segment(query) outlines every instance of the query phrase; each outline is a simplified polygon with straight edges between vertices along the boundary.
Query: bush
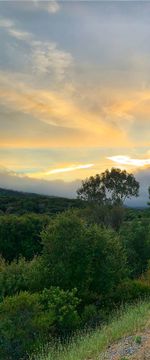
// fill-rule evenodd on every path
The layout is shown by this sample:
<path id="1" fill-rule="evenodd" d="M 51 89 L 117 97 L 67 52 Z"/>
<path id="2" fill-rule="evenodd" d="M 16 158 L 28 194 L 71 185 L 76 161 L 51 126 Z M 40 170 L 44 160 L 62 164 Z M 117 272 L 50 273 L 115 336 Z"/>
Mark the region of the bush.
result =
<path id="1" fill-rule="evenodd" d="M 146 284 L 139 280 L 126 280 L 128 281 L 124 282 L 117 287 L 114 293 L 108 302 L 108 299 L 106 299 L 106 303 L 110 303 L 111 306 L 115 305 L 113 304 L 119 305 L 125 303 L 131 303 L 137 300 L 142 299 L 149 298 L 150 296 L 150 286 Z"/>
<path id="2" fill-rule="evenodd" d="M 0 258 L 0 298 L 7 296 L 15 295 L 21 291 L 29 290 L 31 292 L 39 291 L 43 289 L 44 287 L 44 281 L 43 283 L 45 269 L 43 267 L 40 257 L 36 257 L 31 261 L 27 261 L 23 258 L 21 258 L 17 261 L 15 260 L 10 263 L 10 264 L 5 262 L 4 259 Z"/>
<path id="3" fill-rule="evenodd" d="M 45 282 L 48 288 L 50 285 L 59 286 L 64 289 L 70 289 L 75 286 L 79 291 L 79 296 L 90 302 L 91 297 L 94 294 L 108 294 L 121 280 L 125 278 L 127 274 L 126 257 L 117 234 L 113 231 L 108 229 L 104 229 L 96 225 L 91 225 L 89 226 L 73 212 L 67 212 L 57 216 L 54 220 L 52 220 L 46 230 L 42 233 L 43 247 L 43 268 L 47 269 L 46 279 Z"/>
<path id="4" fill-rule="evenodd" d="M 7 298 L 0 305 L 0 315 L 1 319 L 0 323 L 1 335 L 1 347 L 0 354 L 1 358 L 6 360 L 11 359 L 13 360 L 28 359 L 28 355 L 33 351 L 34 347 L 39 345 L 40 335 L 44 336 L 47 331 L 48 325 L 51 326 L 52 322 L 52 316 L 47 317 L 46 319 L 42 310 L 42 307 L 39 302 L 39 296 L 35 294 L 22 293 L 13 297 Z"/>
<path id="5" fill-rule="evenodd" d="M 42 293 L 29 294 L 28 292 L 23 292 L 12 297 L 6 297 L 0 305 L 0 330 L 1 336 L 0 345 L 0 358 L 4 360 L 14 360 L 29 359 L 29 355 L 42 344 L 50 339 L 53 334 L 59 335 L 61 332 L 74 330 L 79 324 L 79 317 L 76 309 L 79 301 L 76 296 L 75 290 L 69 291 L 65 293 L 64 291 L 57 288 L 53 288 Z"/>
<path id="6" fill-rule="evenodd" d="M 18 259 L 21 255 L 22 256 L 29 260 L 33 258 L 37 254 L 41 254 L 42 246 L 40 237 L 40 233 L 47 224 L 50 218 L 47 216 L 31 214 L 32 215 L 26 215 L 20 216 L 10 215 L 0 216 L 0 253 L 6 260 L 11 261 L 14 259 Z"/>
<path id="7" fill-rule="evenodd" d="M 40 296 L 40 301 L 43 306 L 44 310 L 47 311 L 47 309 L 55 314 L 55 321 L 53 324 L 53 329 L 54 333 L 59 334 L 67 334 L 71 331 L 76 329 L 79 325 L 80 323 L 80 319 L 77 310 L 77 308 L 80 302 L 76 295 L 78 290 L 74 289 L 70 291 L 66 291 L 62 290 L 59 288 L 52 287 L 51 289 L 45 289 Z"/>
<path id="8" fill-rule="evenodd" d="M 106 315 L 105 311 L 101 309 L 100 311 L 96 305 L 92 304 L 90 304 L 85 306 L 81 316 L 82 322 L 83 327 L 91 329 L 91 328 L 95 328 L 97 326 L 101 324 L 105 321 L 106 321 Z"/>
<path id="9" fill-rule="evenodd" d="M 107 228 L 111 228 L 117 231 L 118 231 L 123 221 L 125 214 L 125 209 L 121 206 L 117 205 L 105 204 L 106 205 L 91 203 L 93 204 L 86 204 L 86 208 L 78 210 L 78 212 L 79 216 L 83 219 L 89 224 L 95 224 L 100 225 Z"/>
<path id="10" fill-rule="evenodd" d="M 148 262 L 150 258 L 150 232 L 149 221 L 145 219 L 141 220 L 136 220 L 124 225 L 120 231 L 120 235 L 122 240 L 122 243 L 126 251 L 130 272 L 132 278 L 139 277 L 148 267 Z"/>

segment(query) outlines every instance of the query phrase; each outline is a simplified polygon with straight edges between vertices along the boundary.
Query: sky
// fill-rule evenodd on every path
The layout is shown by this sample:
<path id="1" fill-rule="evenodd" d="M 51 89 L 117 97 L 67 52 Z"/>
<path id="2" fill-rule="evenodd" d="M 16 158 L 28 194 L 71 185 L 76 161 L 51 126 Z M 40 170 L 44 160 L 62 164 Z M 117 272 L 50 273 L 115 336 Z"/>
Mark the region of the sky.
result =
<path id="1" fill-rule="evenodd" d="M 150 183 L 150 43 L 150 1 L 111 1 L 107 0 L 103 1 L 84 1 L 69 0 L 54 1 L 2 0 L 0 4 L 0 186 L 16 189 L 71 197 L 75 196 L 76 190 L 82 179 L 103 171 L 107 168 L 118 167 L 134 173 L 137 178 L 142 181 L 141 196 L 140 200 L 143 205 L 147 196 L 147 188 Z"/>

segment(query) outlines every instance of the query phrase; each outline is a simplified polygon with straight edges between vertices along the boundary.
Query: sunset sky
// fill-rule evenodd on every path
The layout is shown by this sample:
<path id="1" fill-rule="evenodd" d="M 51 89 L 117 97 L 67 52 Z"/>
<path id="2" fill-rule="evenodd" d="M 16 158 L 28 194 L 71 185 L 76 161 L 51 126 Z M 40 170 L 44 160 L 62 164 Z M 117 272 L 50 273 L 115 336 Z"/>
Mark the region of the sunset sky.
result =
<path id="1" fill-rule="evenodd" d="M 150 160 L 150 2 L 144 1 L 63 1 L 12 1 L 0 1 L 0 186 L 17 187 L 22 182 L 22 189 L 34 190 L 34 184 L 40 192 L 40 186 L 48 186 L 46 182 L 68 189 L 71 183 L 76 184 L 80 180 L 114 166 L 125 168 L 137 174 L 144 174 L 149 178 Z"/>

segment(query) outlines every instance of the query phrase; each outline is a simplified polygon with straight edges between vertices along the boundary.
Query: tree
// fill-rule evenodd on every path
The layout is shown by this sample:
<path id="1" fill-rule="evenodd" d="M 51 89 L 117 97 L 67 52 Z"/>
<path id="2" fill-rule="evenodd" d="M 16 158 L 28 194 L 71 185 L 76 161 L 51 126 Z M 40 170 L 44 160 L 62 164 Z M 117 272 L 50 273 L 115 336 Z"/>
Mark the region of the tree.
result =
<path id="1" fill-rule="evenodd" d="M 17 216 L 12 214 L 0 216 L 0 253 L 6 260 L 11 261 L 14 259 L 18 259 L 21 256 L 25 257 L 28 260 L 32 259 L 35 255 L 40 254 L 42 250 L 42 246 L 40 237 L 40 233 L 44 227 L 48 224 L 50 218 L 46 215 L 29 214 L 27 215 Z"/>
<path id="2" fill-rule="evenodd" d="M 144 272 L 147 270 L 149 261 L 150 259 L 150 232 L 149 219 L 144 219 L 144 218 L 140 220 L 138 219 L 133 220 L 130 222 L 125 223 L 123 227 L 121 228 L 120 233 L 122 244 L 126 251 L 128 262 L 129 267 L 132 278 L 138 277 Z"/>
<path id="3" fill-rule="evenodd" d="M 125 170 L 118 169 L 116 168 L 112 168 L 111 171 L 107 170 L 103 173 L 102 174 L 102 181 L 104 184 L 107 193 L 113 203 L 122 203 L 128 198 L 135 196 L 136 198 L 139 194 L 139 182 L 135 179 L 134 175 L 130 173 L 130 174 Z"/>
<path id="4" fill-rule="evenodd" d="M 126 262 L 126 257 L 118 235 L 113 231 L 109 229 L 104 229 L 100 226 L 94 225 L 88 225 L 86 221 L 84 222 L 75 212 L 67 211 L 67 212 L 57 216 L 55 219 L 51 220 L 50 224 L 42 234 L 43 246 L 43 266 L 46 270 L 46 274 L 47 278 L 46 287 L 53 286 L 59 286 L 65 290 L 75 288 L 77 288 L 79 296 L 84 301 L 90 301 L 92 294 L 105 295 L 109 293 L 126 275 L 127 271 Z"/>
<path id="5" fill-rule="evenodd" d="M 97 174 L 96 175 L 86 179 L 87 180 L 82 181 L 82 185 L 77 191 L 78 198 L 79 198 L 82 200 L 89 202 L 95 202 L 99 204 L 100 204 L 104 203 L 106 199 L 106 195 L 105 186 L 103 182 L 102 183 L 101 175 Z"/>
<path id="6" fill-rule="evenodd" d="M 95 175 L 94 177 L 92 176 L 84 181 L 82 181 L 82 185 L 77 191 L 78 198 L 88 202 L 93 202 L 101 204 L 123 204 L 126 199 L 136 195 L 136 198 L 139 194 L 139 184 L 136 180 L 133 174 L 128 174 L 125 170 L 121 171 L 123 170 L 112 168 L 109 172 L 108 168 L 104 173 Z"/>

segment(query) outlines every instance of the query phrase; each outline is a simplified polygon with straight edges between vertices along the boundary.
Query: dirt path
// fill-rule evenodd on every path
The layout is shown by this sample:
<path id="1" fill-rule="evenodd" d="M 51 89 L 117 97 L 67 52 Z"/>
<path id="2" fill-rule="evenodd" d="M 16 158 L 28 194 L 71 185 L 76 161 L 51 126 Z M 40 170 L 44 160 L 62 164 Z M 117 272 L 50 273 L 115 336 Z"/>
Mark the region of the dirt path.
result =
<path id="1" fill-rule="evenodd" d="M 133 336 L 129 336 L 112 345 L 107 349 L 106 353 L 100 355 L 99 360 L 146 360 L 150 360 L 150 328 L 149 328 L 142 333 L 139 333 Z"/>

